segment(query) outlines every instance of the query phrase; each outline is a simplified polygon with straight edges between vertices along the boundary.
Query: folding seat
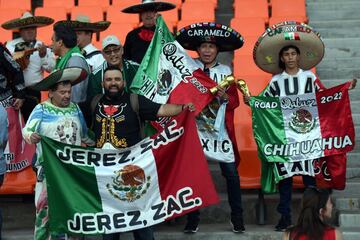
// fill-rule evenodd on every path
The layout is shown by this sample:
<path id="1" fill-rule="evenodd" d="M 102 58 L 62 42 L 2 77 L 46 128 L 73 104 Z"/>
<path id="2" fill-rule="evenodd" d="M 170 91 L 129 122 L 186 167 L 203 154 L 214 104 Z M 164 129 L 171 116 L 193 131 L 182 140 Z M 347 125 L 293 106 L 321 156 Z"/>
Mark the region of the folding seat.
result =
<path id="1" fill-rule="evenodd" d="M 176 7 L 177 8 L 167 11 L 160 12 L 163 18 L 171 32 L 174 32 L 174 29 L 176 29 L 179 19 L 179 9 Z"/>
<path id="2" fill-rule="evenodd" d="M 129 32 L 134 29 L 134 28 L 133 24 L 129 23 L 112 23 L 109 27 L 109 28 L 102 32 L 100 32 L 100 42 L 102 42 L 102 39 L 109 35 L 116 35 L 119 39 L 122 44 L 124 44 L 126 37 L 128 33 Z M 100 48 L 101 50 L 101 47 Z"/>
<path id="3" fill-rule="evenodd" d="M 246 56 L 247 55 L 242 56 L 238 56 L 236 54 L 233 61 L 234 71 L 234 75 L 237 76 L 241 77 L 243 75 L 265 75 L 269 76 L 269 74 L 260 69 L 255 63 L 252 55 Z"/>
<path id="4" fill-rule="evenodd" d="M 114 6 L 111 6 L 107 8 L 106 15 L 106 20 L 111 22 L 112 23 L 130 23 L 134 25 L 134 27 L 138 26 L 139 22 L 139 15 L 137 14 L 128 14 L 121 12 L 121 11 L 118 7 Z"/>
<path id="5" fill-rule="evenodd" d="M 286 21 L 293 21 L 307 23 L 307 19 L 303 18 L 305 17 L 297 16 L 286 16 L 288 17 L 282 16 L 284 17 L 270 17 L 269 20 L 269 26 L 271 26 L 278 23 Z"/>
<path id="6" fill-rule="evenodd" d="M 105 9 L 109 6 L 110 6 L 110 1 L 108 0 L 78 0 L 78 6 L 94 6 L 101 7 Z"/>
<path id="7" fill-rule="evenodd" d="M 46 8 L 52 7 L 50 8 L 57 7 L 63 7 L 69 10 L 73 7 L 75 6 L 74 1 L 75 0 L 43 0 L 43 7 Z"/>
<path id="8" fill-rule="evenodd" d="M 268 4 L 266 0 L 243 0 L 241 1 L 239 0 L 234 2 L 234 18 L 248 18 L 259 17 L 263 19 L 266 23 L 268 22 L 269 14 L 269 8 Z"/>
<path id="9" fill-rule="evenodd" d="M 252 37 L 254 36 L 259 37 L 265 30 L 265 22 L 263 18 L 257 17 L 259 18 L 243 18 L 237 19 L 235 18 L 231 19 L 230 26 L 242 35 L 242 36 L 247 37 Z"/>
<path id="10" fill-rule="evenodd" d="M 104 20 L 104 13 L 102 8 L 95 6 L 87 6 L 81 7 L 83 6 L 76 6 L 78 7 L 73 7 L 71 10 L 71 19 L 74 20 L 79 15 L 85 15 L 89 17 L 91 22 L 102 21 Z"/>
<path id="11" fill-rule="evenodd" d="M 23 11 L 31 11 L 31 0 L 4 0 L 0 1 L 0 8 L 9 9 L 19 9 Z"/>
<path id="12" fill-rule="evenodd" d="M 272 9 L 272 13 L 271 17 L 279 17 L 294 18 L 301 19 L 300 23 L 301 22 L 308 22 L 308 19 L 306 15 L 306 7 L 305 0 L 294 0 L 290 1 L 284 0 L 272 0 L 271 3 Z"/>
<path id="13" fill-rule="evenodd" d="M 182 4 L 181 13 L 181 20 L 187 20 L 208 21 L 214 21 L 215 19 L 215 5 L 209 3 L 205 4 L 201 2 L 186 2 Z"/>

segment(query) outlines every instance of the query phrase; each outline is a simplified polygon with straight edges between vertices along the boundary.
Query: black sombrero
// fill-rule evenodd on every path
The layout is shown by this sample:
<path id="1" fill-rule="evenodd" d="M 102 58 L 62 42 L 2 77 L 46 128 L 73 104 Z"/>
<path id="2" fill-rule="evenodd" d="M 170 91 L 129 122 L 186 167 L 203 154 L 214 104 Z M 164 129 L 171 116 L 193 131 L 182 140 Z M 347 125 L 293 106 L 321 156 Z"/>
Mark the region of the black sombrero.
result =
<path id="1" fill-rule="evenodd" d="M 242 47 L 244 42 L 242 36 L 236 31 L 228 26 L 212 22 L 204 22 L 200 23 L 195 23 L 185 27 L 181 29 L 177 32 L 176 39 L 185 49 L 192 50 L 197 50 L 201 43 L 206 42 L 210 42 L 215 43 L 218 47 L 219 51 L 232 51 Z"/>
<path id="2" fill-rule="evenodd" d="M 65 20 L 59 21 L 54 24 L 54 26 L 61 24 L 63 24 L 67 26 L 69 26 L 75 30 L 73 31 L 83 31 L 100 32 L 105 30 L 109 27 L 111 23 L 108 21 L 90 22 L 90 18 L 84 15 L 80 15 L 76 17 L 76 20 Z"/>
<path id="3" fill-rule="evenodd" d="M 26 12 L 19 18 L 13 19 L 6 22 L 1 25 L 4 29 L 11 30 L 33 27 L 43 27 L 51 24 L 55 21 L 53 19 L 48 17 L 42 16 L 33 16 L 30 12 Z"/>
<path id="4" fill-rule="evenodd" d="M 253 56 L 254 60 L 258 67 L 265 71 L 276 75 L 284 70 L 279 67 L 279 52 L 283 47 L 291 45 L 298 47 L 300 51 L 300 55 L 299 68 L 306 70 L 310 69 L 317 65 L 322 59 L 324 55 L 325 48 L 319 34 L 306 24 L 292 21 L 288 21 L 273 25 L 274 26 L 268 28 L 257 41 L 254 47 Z"/>
<path id="5" fill-rule="evenodd" d="M 170 10 L 175 8 L 177 6 L 171 3 L 158 1 L 150 0 L 143 0 L 141 4 L 137 4 L 123 9 L 122 12 L 127 13 L 140 13 L 146 11 L 153 11 L 157 12 Z"/>
<path id="6" fill-rule="evenodd" d="M 50 89 L 53 85 L 59 82 L 66 81 L 70 81 L 72 85 L 75 85 L 86 79 L 87 75 L 88 75 L 86 70 L 81 68 L 75 67 L 70 67 L 72 68 L 68 68 L 57 70 L 53 72 L 48 76 L 38 83 L 30 87 L 33 89 L 39 91 L 46 91 Z"/>

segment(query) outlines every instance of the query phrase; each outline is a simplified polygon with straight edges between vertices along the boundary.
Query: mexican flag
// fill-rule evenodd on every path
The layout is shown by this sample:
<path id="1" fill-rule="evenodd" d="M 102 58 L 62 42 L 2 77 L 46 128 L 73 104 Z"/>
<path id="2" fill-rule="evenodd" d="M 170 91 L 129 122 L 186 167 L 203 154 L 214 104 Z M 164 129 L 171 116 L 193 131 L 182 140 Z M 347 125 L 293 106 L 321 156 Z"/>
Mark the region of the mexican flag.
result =
<path id="1" fill-rule="evenodd" d="M 52 233 L 87 234 L 104 234 L 134 230 L 150 226 L 187 213 L 196 209 L 217 203 L 218 199 L 199 140 L 196 136 L 196 127 L 193 113 L 185 111 L 170 122 L 168 126 L 161 132 L 151 137 L 146 138 L 134 146 L 120 150 L 97 149 L 68 145 L 43 137 L 41 142 L 43 153 L 48 195 L 50 229 Z"/>
<path id="2" fill-rule="evenodd" d="M 155 33 L 151 42 L 131 85 L 130 89 L 134 92 L 144 96 L 158 103 L 170 103 L 183 104 L 193 102 L 196 108 L 196 115 L 213 99 L 213 95 L 207 90 L 218 85 L 212 80 L 200 69 L 192 58 L 188 56 L 184 48 L 176 41 L 164 22 L 163 18 L 160 15 L 157 19 Z"/>
<path id="3" fill-rule="evenodd" d="M 297 174 L 314 176 L 319 170 L 316 163 L 312 161 L 323 157 L 338 156 L 344 155 L 347 152 L 353 150 L 355 142 L 355 135 L 350 106 L 348 91 L 349 83 L 315 93 L 281 97 L 252 97 L 250 101 L 252 112 L 254 136 L 258 146 L 259 156 L 263 160 L 262 177 L 262 184 L 264 189 L 273 189 L 273 186 L 267 185 L 274 182 L 273 179 L 277 182 L 283 179 Z M 346 169 L 346 165 L 342 164 L 341 168 L 344 172 Z"/>

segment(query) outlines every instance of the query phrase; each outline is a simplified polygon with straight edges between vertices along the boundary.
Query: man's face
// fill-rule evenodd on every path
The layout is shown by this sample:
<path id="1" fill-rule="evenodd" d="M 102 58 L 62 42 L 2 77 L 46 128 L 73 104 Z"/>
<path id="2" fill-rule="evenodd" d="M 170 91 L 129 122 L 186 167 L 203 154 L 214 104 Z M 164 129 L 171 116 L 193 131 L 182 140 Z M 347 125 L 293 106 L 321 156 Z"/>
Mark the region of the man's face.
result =
<path id="1" fill-rule="evenodd" d="M 210 65 L 216 61 L 216 58 L 218 53 L 218 49 L 215 43 L 202 43 L 197 49 L 200 59 L 204 65 Z"/>
<path id="2" fill-rule="evenodd" d="M 121 45 L 110 45 L 103 49 L 103 55 L 106 61 L 111 65 L 115 66 L 119 66 L 122 60 L 123 50 L 123 49 Z"/>
<path id="3" fill-rule="evenodd" d="M 63 108 L 68 107 L 70 103 L 71 91 L 71 84 L 69 83 L 64 84 L 60 83 L 55 91 L 50 90 L 49 93 L 49 97 L 51 100 L 52 104 L 53 104 L 58 107 Z"/>
<path id="4" fill-rule="evenodd" d="M 119 95 L 123 90 L 125 86 L 125 82 L 123 79 L 121 71 L 117 70 L 109 70 L 105 72 L 104 78 L 102 84 L 103 87 L 105 91 L 105 95 L 111 98 L 113 98 Z"/>
<path id="5" fill-rule="evenodd" d="M 20 33 L 21 39 L 22 37 L 25 42 L 30 42 L 36 40 L 36 34 L 37 32 L 35 27 L 30 27 L 28 28 L 24 28 L 20 29 Z"/>
<path id="6" fill-rule="evenodd" d="M 284 51 L 283 52 L 281 56 L 281 61 L 283 61 L 285 65 L 285 69 L 294 69 L 298 68 L 300 57 L 300 56 L 294 48 L 289 48 L 288 50 Z"/>
<path id="7" fill-rule="evenodd" d="M 76 31 L 77 37 L 77 45 L 81 48 L 85 47 L 86 46 L 91 43 L 91 39 L 92 33 L 88 31 Z"/>
<path id="8" fill-rule="evenodd" d="M 62 40 L 57 41 L 55 35 L 55 33 L 53 33 L 52 38 L 51 37 L 52 41 L 51 48 L 54 54 L 58 56 L 60 56 L 61 48 L 62 44 Z"/>
<path id="9" fill-rule="evenodd" d="M 146 12 L 141 12 L 140 15 L 141 21 L 142 21 L 144 26 L 147 27 L 151 27 L 155 26 L 156 22 L 156 12 L 154 11 L 144 11 Z"/>

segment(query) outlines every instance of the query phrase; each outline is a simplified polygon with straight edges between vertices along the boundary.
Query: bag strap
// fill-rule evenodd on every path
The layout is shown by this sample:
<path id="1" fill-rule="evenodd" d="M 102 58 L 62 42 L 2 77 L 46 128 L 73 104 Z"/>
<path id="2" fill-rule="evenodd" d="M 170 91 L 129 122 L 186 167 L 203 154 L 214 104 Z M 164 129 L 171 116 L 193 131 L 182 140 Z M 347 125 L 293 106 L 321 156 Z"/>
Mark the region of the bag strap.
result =
<path id="1" fill-rule="evenodd" d="M 137 94 L 133 93 L 131 93 L 130 96 L 130 103 L 133 110 L 136 114 L 137 116 L 140 129 L 140 135 L 141 139 L 144 139 L 146 137 L 145 132 L 145 125 L 143 121 L 141 119 L 139 113 L 139 99 Z"/>

